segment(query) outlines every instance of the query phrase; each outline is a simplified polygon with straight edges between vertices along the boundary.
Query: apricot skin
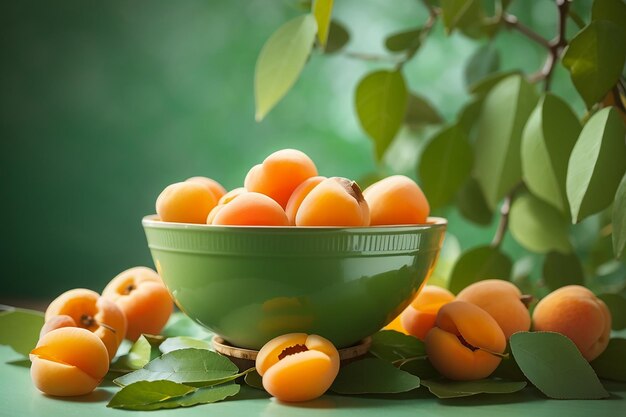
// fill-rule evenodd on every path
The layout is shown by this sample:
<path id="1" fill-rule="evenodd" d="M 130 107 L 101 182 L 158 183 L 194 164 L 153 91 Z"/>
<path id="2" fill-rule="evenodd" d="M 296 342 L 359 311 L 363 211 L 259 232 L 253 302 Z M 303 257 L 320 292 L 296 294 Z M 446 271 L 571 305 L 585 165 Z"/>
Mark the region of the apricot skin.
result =
<path id="1" fill-rule="evenodd" d="M 539 301 L 533 313 L 533 326 L 535 331 L 549 331 L 561 333 L 571 339 L 586 360 L 591 361 L 600 355 L 606 348 L 609 342 L 611 327 L 611 315 L 605 303 L 594 295 L 591 291 L 584 287 L 576 285 L 571 285 L 557 289 Z"/>
<path id="2" fill-rule="evenodd" d="M 420 292 L 410 305 L 402 312 L 400 321 L 402 326 L 408 334 L 412 335 L 423 341 L 430 329 L 434 327 L 437 315 L 441 307 L 447 303 L 455 299 L 454 295 L 446 289 L 432 285 L 426 285 Z"/>
<path id="3" fill-rule="evenodd" d="M 246 192 L 239 195 L 231 201 L 216 208 L 216 212 L 210 214 L 207 220 L 212 220 L 211 224 L 216 225 L 267 226 L 288 226 L 288 220 L 283 208 L 275 201 L 266 195 L 254 192 Z"/>
<path id="4" fill-rule="evenodd" d="M 201 176 L 196 176 L 187 179 L 186 182 L 195 182 L 204 185 L 208 190 L 212 192 L 214 196 L 216 201 L 226 194 L 226 189 L 219 183 L 213 179 Z"/>
<path id="5" fill-rule="evenodd" d="M 514 333 L 520 331 L 529 331 L 531 324 L 531 318 L 527 307 L 521 300 L 522 295 L 519 289 L 512 283 L 507 281 L 496 279 L 490 279 L 477 282 L 468 286 L 457 295 L 457 300 L 469 302 L 480 307 L 489 313 L 498 323 L 503 331 L 507 340 Z"/>
<path id="6" fill-rule="evenodd" d="M 99 337 L 88 330 L 76 327 L 63 327 L 48 332 L 40 340 L 29 356 L 32 363 L 30 371 L 33 383 L 39 390 L 46 394 L 56 396 L 74 396 L 88 394 L 96 388 L 109 369 L 109 358 L 107 349 Z"/>
<path id="7" fill-rule="evenodd" d="M 303 182 L 294 190 L 289 199 L 285 210 L 288 218 L 291 225 L 295 225 L 296 217 L 297 212 L 302 202 L 312 189 L 316 187 L 321 182 L 326 179 L 326 177 L 320 176 L 315 176 L 307 179 Z"/>
<path id="8" fill-rule="evenodd" d="M 70 322 L 67 318 L 63 319 L 62 317 L 69 317 L 74 322 L 75 326 L 84 328 L 92 332 L 102 340 L 108 351 L 110 360 L 114 357 L 119 346 L 125 337 L 127 329 L 127 319 L 121 309 L 114 303 L 91 290 L 79 288 L 70 290 L 62 294 L 50 303 L 45 313 L 45 319 L 46 323 L 42 329 L 42 333 L 52 328 L 65 327 L 60 325 L 62 321 L 69 326 Z"/>
<path id="9" fill-rule="evenodd" d="M 294 223 L 298 226 L 320 226 L 357 227 L 368 226 L 370 222 L 369 208 L 356 182 L 341 177 L 332 177 L 322 181 L 311 190 L 303 199 L 297 211 Z"/>
<path id="10" fill-rule="evenodd" d="M 167 322 L 173 310 L 173 300 L 158 274 L 152 269 L 145 267 L 135 267 L 122 272 L 112 279 L 103 291 L 102 296 L 114 302 L 125 314 L 128 323 L 126 335 L 127 340 L 135 341 L 142 334 L 159 334 Z"/>
<path id="11" fill-rule="evenodd" d="M 264 389 L 280 401 L 293 402 L 308 401 L 319 397 L 324 394 L 332 384 L 339 371 L 340 361 L 338 352 L 331 342 L 319 335 L 307 335 L 303 333 L 295 333 L 280 336 L 270 341 L 260 350 L 256 360 L 256 370 L 262 377 Z"/>
<path id="12" fill-rule="evenodd" d="M 284 210 L 290 197 L 295 188 L 308 178 L 317 175 L 317 169 L 314 163 L 307 155 L 300 151 L 292 149 L 284 149 L 275 152 L 268 156 L 262 163 L 251 168 L 244 181 L 244 186 L 248 191 L 261 193 L 270 197 L 280 204 Z"/>
<path id="13" fill-rule="evenodd" d="M 429 203 L 421 189 L 414 181 L 407 177 L 402 175 L 394 175 L 381 180 L 373 184 L 366 189 L 363 194 L 370 208 L 370 225 L 385 225 L 416 224 L 425 223 L 430 211 Z"/>
<path id="14" fill-rule="evenodd" d="M 443 376 L 453 380 L 475 380 L 488 377 L 497 367 L 502 358 L 489 352 L 503 353 L 506 347 L 506 340 L 502 331 L 496 321 L 486 312 L 479 307 L 472 304 L 460 301 L 453 301 L 443 306 L 439 311 L 435 325 L 427 334 L 425 340 L 427 354 L 430 362 Z"/>
<path id="15" fill-rule="evenodd" d="M 156 203 L 156 210 L 160 219 L 165 222 L 194 223 L 205 223 L 209 213 L 216 205 L 218 200 L 213 193 L 203 184 L 193 181 L 186 181 L 172 184 L 165 188 L 158 197 Z"/>
<path id="16" fill-rule="evenodd" d="M 71 316 L 65 315 L 57 315 L 59 316 L 54 316 L 45 322 L 40 331 L 39 339 L 47 333 L 58 328 L 69 327 L 78 327 L 76 322 Z"/>

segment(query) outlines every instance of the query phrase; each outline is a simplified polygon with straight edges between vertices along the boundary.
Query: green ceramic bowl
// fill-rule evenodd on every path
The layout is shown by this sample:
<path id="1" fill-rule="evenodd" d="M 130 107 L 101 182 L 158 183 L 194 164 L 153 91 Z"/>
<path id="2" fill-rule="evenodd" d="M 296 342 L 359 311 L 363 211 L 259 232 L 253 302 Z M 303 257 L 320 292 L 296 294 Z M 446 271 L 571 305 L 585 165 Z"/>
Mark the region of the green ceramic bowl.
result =
<path id="1" fill-rule="evenodd" d="M 408 305 L 432 271 L 442 244 L 447 224 L 445 219 L 429 218 L 429 224 L 386 227 L 338 228 L 314 227 L 254 227 L 216 226 L 160 222 L 153 215 L 143 219 L 143 225 L 155 265 L 180 309 L 193 319 L 222 337 L 229 343 L 242 348 L 259 349 L 269 340 L 279 335 L 292 332 L 302 332 L 321 335 L 329 339 L 339 348 L 347 347 L 374 333 L 388 323 Z"/>

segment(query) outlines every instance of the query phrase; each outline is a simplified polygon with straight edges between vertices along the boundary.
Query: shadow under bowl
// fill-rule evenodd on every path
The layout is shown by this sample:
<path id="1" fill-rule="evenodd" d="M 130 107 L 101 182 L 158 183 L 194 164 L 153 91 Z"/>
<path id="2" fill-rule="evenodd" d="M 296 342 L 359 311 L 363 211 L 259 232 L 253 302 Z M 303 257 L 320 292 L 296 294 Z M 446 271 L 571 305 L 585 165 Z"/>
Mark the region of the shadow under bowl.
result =
<path id="1" fill-rule="evenodd" d="M 179 308 L 192 319 L 214 332 L 230 344 L 242 348 L 259 349 L 270 339 L 286 333 L 301 332 L 320 335 L 329 339 L 339 348 L 348 347 L 374 333 L 394 319 L 412 300 L 433 270 L 444 238 L 447 222 L 441 218 L 429 218 L 427 224 L 352 228 L 322 227 L 275 227 L 219 226 L 162 222 L 155 216 L 146 216 L 142 222 L 155 265 Z"/>

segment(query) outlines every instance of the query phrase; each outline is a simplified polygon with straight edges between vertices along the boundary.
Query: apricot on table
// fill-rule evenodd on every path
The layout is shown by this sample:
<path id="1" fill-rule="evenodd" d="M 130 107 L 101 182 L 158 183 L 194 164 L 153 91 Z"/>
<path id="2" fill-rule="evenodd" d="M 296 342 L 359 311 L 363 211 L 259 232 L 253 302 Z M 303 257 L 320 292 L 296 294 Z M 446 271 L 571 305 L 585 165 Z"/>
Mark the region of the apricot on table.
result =
<path id="1" fill-rule="evenodd" d="M 368 226 L 370 222 L 369 208 L 357 183 L 346 178 L 338 177 L 332 177 L 323 180 L 312 189 L 303 199 L 297 211 L 295 218 L 295 225 L 300 226 Z"/>
<path id="2" fill-rule="evenodd" d="M 260 193 L 264 194 L 270 197 L 280 204 L 284 210 L 290 197 L 295 188 L 308 178 L 312 177 L 317 175 L 317 169 L 313 161 L 304 153 L 298 150 L 292 149 L 284 149 L 275 152 L 268 156 L 262 163 L 252 167 L 245 177 L 244 186 L 248 191 Z"/>
<path id="3" fill-rule="evenodd" d="M 173 302 L 168 290 L 157 273 L 152 269 L 145 267 L 134 267 L 120 273 L 109 282 L 103 291 L 102 296 L 117 304 L 127 318 L 127 327 L 126 338 L 132 341 L 137 340 L 141 334 L 159 334 L 167 322 L 173 310 Z"/>
<path id="4" fill-rule="evenodd" d="M 257 226 L 288 226 L 288 220 L 284 210 L 276 201 L 266 195 L 254 192 L 244 192 L 229 202 L 225 204 L 218 206 L 215 213 L 211 213 L 207 220 L 212 220 L 212 225 L 234 225 Z"/>
<path id="5" fill-rule="evenodd" d="M 209 212 L 216 206 L 218 199 L 205 185 L 194 181 L 187 181 L 172 184 L 166 187 L 157 198 L 156 205 L 156 210 L 160 219 L 165 222 L 196 223 L 205 223 Z"/>
<path id="6" fill-rule="evenodd" d="M 312 189 L 316 187 L 319 183 L 326 179 L 326 177 L 320 176 L 315 176 L 307 179 L 300 184 L 292 193 L 287 203 L 285 211 L 291 225 L 295 225 L 295 220 L 297 212 L 302 202 Z"/>
<path id="7" fill-rule="evenodd" d="M 453 380 L 475 380 L 488 377 L 498 366 L 506 347 L 506 340 L 500 327 L 493 317 L 476 305 L 461 301 L 454 301 L 445 305 L 439 310 L 434 327 L 427 333 L 425 340 L 426 351 L 430 362 L 443 376 Z"/>
<path id="8" fill-rule="evenodd" d="M 520 331 L 529 331 L 531 324 L 531 320 L 530 313 L 526 304 L 530 297 L 522 295 L 521 291 L 511 282 L 498 279 L 488 279 L 471 284 L 462 290 L 457 296 L 457 300 L 464 301 L 477 305 L 490 314 L 498 323 L 503 331 L 507 340 L 514 333 Z"/>
<path id="9" fill-rule="evenodd" d="M 210 178 L 201 176 L 196 176 L 186 179 L 187 182 L 195 182 L 203 185 L 212 192 L 216 200 L 217 201 L 226 194 L 226 189 L 218 182 Z"/>
<path id="10" fill-rule="evenodd" d="M 412 179 L 402 175 L 394 175 L 383 179 L 369 186 L 362 194 L 370 207 L 370 225 L 385 225 L 416 224 L 425 223 L 430 211 L 429 203 L 421 189 Z"/>
<path id="11" fill-rule="evenodd" d="M 89 330 L 102 340 L 107 349 L 110 360 L 114 357 L 119 346 L 125 337 L 127 329 L 127 320 L 121 309 L 113 302 L 88 289 L 79 288 L 70 290 L 62 294 L 50 303 L 45 313 L 45 323 L 42 329 L 41 334 L 60 327 L 69 327 L 73 321 L 74 326 Z"/>
<path id="12" fill-rule="evenodd" d="M 96 388 L 109 369 L 109 356 L 106 347 L 100 338 L 88 330 L 77 327 L 63 327 L 48 332 L 38 342 L 36 348 L 32 350 L 29 356 L 32 363 L 30 370 L 31 378 L 35 386 L 45 394 L 56 396 L 74 396 L 88 394 Z"/>
<path id="13" fill-rule="evenodd" d="M 340 363 L 338 351 L 330 341 L 318 335 L 308 335 L 304 333 L 293 333 L 277 337 L 266 343 L 258 353 L 256 361 L 256 371 L 261 375 L 264 389 L 280 401 L 291 402 L 308 401 L 319 397 L 327 391 L 338 374 Z"/>
<path id="14" fill-rule="evenodd" d="M 238 196 L 248 191 L 243 187 L 238 187 L 229 191 L 222 196 L 218 201 L 218 205 L 225 204 L 231 201 Z"/>
<path id="15" fill-rule="evenodd" d="M 533 328 L 537 331 L 549 331 L 561 333 L 571 339 L 580 351 L 584 358 L 591 361 L 600 355 L 607 347 L 610 336 L 612 318 L 609 310 L 604 302 L 598 298 L 587 288 L 577 285 L 569 285 L 555 290 L 539 301 L 533 312 Z"/>
<path id="16" fill-rule="evenodd" d="M 407 333 L 412 335 L 423 341 L 429 330 L 434 327 L 437 315 L 441 307 L 455 299 L 454 295 L 446 289 L 433 285 L 425 285 L 418 295 L 413 301 L 400 315 L 400 322 Z"/>

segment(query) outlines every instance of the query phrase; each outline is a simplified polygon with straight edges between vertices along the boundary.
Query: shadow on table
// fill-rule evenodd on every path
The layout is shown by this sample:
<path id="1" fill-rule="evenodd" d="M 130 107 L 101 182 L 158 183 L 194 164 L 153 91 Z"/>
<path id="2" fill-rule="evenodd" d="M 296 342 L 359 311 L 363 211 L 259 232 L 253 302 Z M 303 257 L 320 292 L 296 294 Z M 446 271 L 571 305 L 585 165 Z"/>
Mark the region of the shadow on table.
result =
<path id="1" fill-rule="evenodd" d="M 99 388 L 88 394 L 80 396 L 68 397 L 57 397 L 53 396 L 45 395 L 46 398 L 57 401 L 69 402 L 86 403 L 104 402 L 108 402 L 113 395 L 113 393 L 103 389 Z"/>

